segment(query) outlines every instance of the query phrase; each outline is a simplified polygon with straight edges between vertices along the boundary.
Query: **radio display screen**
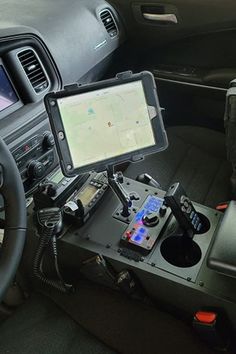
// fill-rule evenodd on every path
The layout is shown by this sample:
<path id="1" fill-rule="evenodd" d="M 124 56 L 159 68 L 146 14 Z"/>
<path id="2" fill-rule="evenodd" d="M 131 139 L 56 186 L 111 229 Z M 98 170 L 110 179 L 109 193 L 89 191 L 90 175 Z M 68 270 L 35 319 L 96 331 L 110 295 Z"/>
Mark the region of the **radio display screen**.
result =
<path id="1" fill-rule="evenodd" d="M 95 186 L 89 185 L 86 188 L 81 191 L 77 197 L 78 198 L 79 198 L 84 206 L 87 206 L 91 201 L 94 197 L 98 190 Z"/>
<path id="2" fill-rule="evenodd" d="M 0 112 L 2 112 L 2 111 L 16 103 L 18 100 L 18 98 L 12 86 L 2 65 L 0 65 Z"/>
<path id="3" fill-rule="evenodd" d="M 60 170 L 56 172 L 51 179 L 51 181 L 57 184 L 62 181 L 64 177 L 61 171 L 62 170 Z"/>

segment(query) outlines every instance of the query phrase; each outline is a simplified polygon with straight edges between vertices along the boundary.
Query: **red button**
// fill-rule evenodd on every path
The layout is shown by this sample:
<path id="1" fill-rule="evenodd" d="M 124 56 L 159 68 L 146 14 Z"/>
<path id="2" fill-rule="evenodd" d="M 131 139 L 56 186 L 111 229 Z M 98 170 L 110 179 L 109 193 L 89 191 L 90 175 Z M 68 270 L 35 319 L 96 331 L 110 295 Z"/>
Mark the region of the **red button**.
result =
<path id="1" fill-rule="evenodd" d="M 24 151 L 25 152 L 26 152 L 30 150 L 30 146 L 28 145 L 26 145 L 23 147 Z"/>
<path id="2" fill-rule="evenodd" d="M 216 313 L 210 312 L 206 312 L 200 311 L 195 314 L 195 318 L 200 322 L 202 323 L 209 324 L 213 323 L 216 319 L 217 317 Z"/>
<path id="3" fill-rule="evenodd" d="M 224 211 L 228 208 L 228 204 L 219 204 L 216 208 L 216 210 L 220 211 Z"/>
<path id="4" fill-rule="evenodd" d="M 126 233 L 126 238 L 129 239 L 131 238 L 131 233 L 132 232 L 128 231 Z"/>

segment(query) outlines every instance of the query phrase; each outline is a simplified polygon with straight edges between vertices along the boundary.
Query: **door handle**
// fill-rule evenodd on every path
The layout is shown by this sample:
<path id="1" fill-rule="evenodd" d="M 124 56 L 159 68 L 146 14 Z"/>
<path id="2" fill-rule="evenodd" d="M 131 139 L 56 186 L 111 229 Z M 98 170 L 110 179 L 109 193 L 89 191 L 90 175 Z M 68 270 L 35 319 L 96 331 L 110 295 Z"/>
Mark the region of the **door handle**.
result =
<path id="1" fill-rule="evenodd" d="M 143 13 L 143 17 L 147 20 L 149 20 L 159 22 L 163 22 L 177 24 L 178 22 L 178 20 L 175 14 L 162 14 L 146 13 L 147 12 Z"/>

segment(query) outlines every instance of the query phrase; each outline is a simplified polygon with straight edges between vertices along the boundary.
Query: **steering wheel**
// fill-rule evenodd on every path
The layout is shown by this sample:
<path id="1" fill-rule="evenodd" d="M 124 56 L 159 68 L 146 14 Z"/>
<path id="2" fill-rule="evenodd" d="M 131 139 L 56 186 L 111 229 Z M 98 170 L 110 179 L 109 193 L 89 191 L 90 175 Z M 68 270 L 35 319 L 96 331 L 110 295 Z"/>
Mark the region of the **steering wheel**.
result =
<path id="1" fill-rule="evenodd" d="M 5 212 L 5 228 L 3 244 L 0 250 L 0 301 L 2 300 L 5 293 L 12 281 L 15 275 L 20 262 L 24 246 L 26 234 L 26 210 L 25 195 L 22 182 L 21 177 L 15 162 L 7 146 L 0 137 L 0 192 L 4 198 Z"/>

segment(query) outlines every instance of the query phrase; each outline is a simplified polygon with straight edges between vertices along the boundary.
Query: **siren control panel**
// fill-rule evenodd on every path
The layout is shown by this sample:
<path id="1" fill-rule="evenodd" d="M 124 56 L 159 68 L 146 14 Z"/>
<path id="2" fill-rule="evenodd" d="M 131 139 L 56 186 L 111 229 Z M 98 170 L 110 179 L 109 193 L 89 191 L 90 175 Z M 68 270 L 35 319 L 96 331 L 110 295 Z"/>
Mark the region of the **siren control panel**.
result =
<path id="1" fill-rule="evenodd" d="M 145 255 L 149 253 L 152 249 L 161 233 L 162 230 L 171 212 L 164 204 L 164 199 L 160 198 L 156 196 L 148 196 L 141 208 L 135 215 L 135 216 L 124 233 L 121 238 L 121 244 L 122 244 Z"/>

